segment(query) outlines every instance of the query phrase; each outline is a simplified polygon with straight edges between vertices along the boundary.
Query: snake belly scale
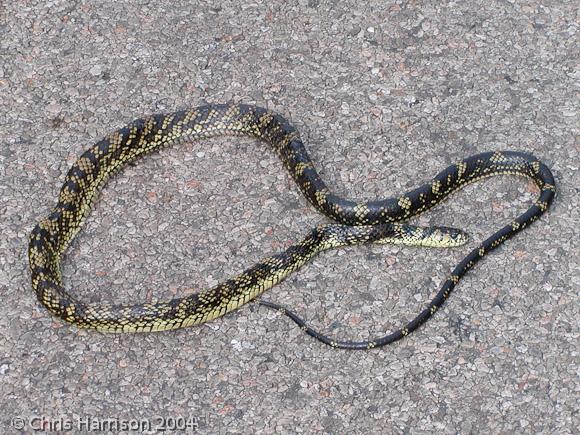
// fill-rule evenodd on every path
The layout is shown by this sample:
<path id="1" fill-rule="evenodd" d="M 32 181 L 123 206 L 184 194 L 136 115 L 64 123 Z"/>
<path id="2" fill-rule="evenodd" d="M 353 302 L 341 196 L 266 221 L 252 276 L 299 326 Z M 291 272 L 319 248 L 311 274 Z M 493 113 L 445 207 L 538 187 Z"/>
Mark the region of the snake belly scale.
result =
<path id="1" fill-rule="evenodd" d="M 259 107 L 237 104 L 203 106 L 189 110 L 139 119 L 105 137 L 81 155 L 69 171 L 54 210 L 34 227 L 29 240 L 29 257 L 32 286 L 39 300 L 51 313 L 76 326 L 110 332 L 154 331 L 176 329 L 206 322 L 236 309 L 254 299 L 298 269 L 321 251 L 337 247 L 365 243 L 396 243 L 419 246 L 446 247 L 463 245 L 467 240 L 466 234 L 459 230 L 443 227 L 424 228 L 406 225 L 402 222 L 437 205 L 453 192 L 468 184 L 486 177 L 505 174 L 523 176 L 532 180 L 540 190 L 540 196 L 529 209 L 480 244 L 459 263 L 426 308 L 403 327 L 382 337 L 365 341 L 344 341 L 330 338 L 311 328 L 295 313 L 277 304 L 259 299 L 258 303 L 278 310 L 287 315 L 311 336 L 334 347 L 353 349 L 368 349 L 392 343 L 413 332 L 440 308 L 463 276 L 484 256 L 536 220 L 548 209 L 555 195 L 555 183 L 550 169 L 530 154 L 515 151 L 487 152 L 469 157 L 443 170 L 429 182 L 398 197 L 366 202 L 356 202 L 339 197 L 332 193 L 318 175 L 296 130 L 280 115 Z M 243 135 L 261 139 L 272 147 L 306 198 L 323 214 L 338 223 L 318 225 L 301 241 L 281 253 L 268 257 L 245 271 L 211 289 L 192 295 L 167 301 L 129 305 L 84 303 L 67 292 L 61 279 L 61 262 L 69 245 L 82 226 L 100 190 L 109 178 L 127 164 L 148 153 L 182 141 L 199 139 L 220 135 Z"/>

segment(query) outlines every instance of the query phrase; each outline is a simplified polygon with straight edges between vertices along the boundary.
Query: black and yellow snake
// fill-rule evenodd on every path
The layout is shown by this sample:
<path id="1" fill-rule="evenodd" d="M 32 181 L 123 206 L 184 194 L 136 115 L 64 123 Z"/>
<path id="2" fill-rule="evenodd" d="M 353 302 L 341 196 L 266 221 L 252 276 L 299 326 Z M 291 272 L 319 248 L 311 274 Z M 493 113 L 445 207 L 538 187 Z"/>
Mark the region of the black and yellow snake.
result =
<path id="1" fill-rule="evenodd" d="M 206 322 L 242 306 L 279 282 L 323 250 L 331 248 L 362 243 L 399 243 L 413 245 L 442 247 L 463 245 L 468 237 L 461 231 L 444 227 L 422 228 L 399 223 L 435 206 L 451 193 L 472 182 L 495 175 L 508 174 L 528 177 L 540 188 L 540 197 L 527 211 L 483 242 L 458 264 L 428 306 L 404 327 L 381 338 L 359 342 L 332 340 L 309 327 L 296 314 L 274 303 L 258 300 L 260 304 L 279 310 L 287 315 L 310 335 L 334 347 L 356 349 L 374 348 L 396 341 L 414 331 L 440 308 L 464 274 L 484 256 L 537 219 L 548 209 L 555 195 L 555 183 L 550 169 L 530 154 L 512 151 L 480 153 L 444 169 L 429 182 L 399 197 L 367 202 L 355 202 L 335 196 L 320 178 L 296 130 L 282 117 L 265 109 L 246 105 L 209 105 L 190 110 L 139 119 L 109 135 L 82 154 L 69 171 L 54 210 L 37 224 L 30 235 L 29 254 L 32 286 L 40 302 L 53 314 L 79 327 L 115 332 L 153 331 L 176 329 Z M 205 138 L 218 135 L 244 135 L 264 140 L 274 149 L 305 196 L 319 211 L 339 223 L 317 226 L 301 241 L 279 254 L 269 257 L 238 275 L 211 289 L 186 297 L 168 301 L 125 306 L 84 303 L 68 294 L 62 283 L 60 265 L 66 249 L 82 226 L 96 197 L 108 178 L 130 162 L 147 153 L 181 141 Z"/>

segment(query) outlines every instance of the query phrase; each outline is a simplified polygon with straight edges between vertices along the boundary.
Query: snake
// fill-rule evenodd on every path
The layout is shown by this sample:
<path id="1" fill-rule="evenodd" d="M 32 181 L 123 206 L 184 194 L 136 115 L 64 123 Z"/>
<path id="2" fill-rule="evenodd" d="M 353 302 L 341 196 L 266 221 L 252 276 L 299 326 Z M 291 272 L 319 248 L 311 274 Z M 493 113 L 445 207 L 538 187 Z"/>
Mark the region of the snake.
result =
<path id="1" fill-rule="evenodd" d="M 296 129 L 281 115 L 256 105 L 230 104 L 211 104 L 167 114 L 157 114 L 138 119 L 111 133 L 84 152 L 68 171 L 53 210 L 36 224 L 29 236 L 28 253 L 32 287 L 39 301 L 50 313 L 79 328 L 89 328 L 105 332 L 141 332 L 171 330 L 209 322 L 252 301 L 283 313 L 309 335 L 334 348 L 355 349 L 377 348 L 397 341 L 413 332 L 428 320 L 446 301 L 463 276 L 480 260 L 540 217 L 551 205 L 556 192 L 553 175 L 546 165 L 529 153 L 517 151 L 490 151 L 471 156 L 451 165 L 417 188 L 401 195 L 385 199 L 359 202 L 337 196 L 328 188 L 319 175 Z M 265 258 L 241 273 L 209 289 L 183 297 L 163 301 L 126 305 L 107 303 L 86 303 L 66 291 L 62 280 L 61 263 L 70 244 L 82 227 L 107 180 L 127 165 L 146 154 L 177 143 L 223 135 L 248 136 L 266 143 L 277 155 L 307 200 L 321 213 L 334 222 L 316 225 L 302 240 L 282 252 Z M 529 209 L 479 244 L 451 272 L 437 293 L 422 311 L 400 328 L 381 337 L 362 341 L 349 341 L 330 337 L 312 328 L 292 310 L 259 296 L 300 268 L 322 251 L 357 244 L 384 243 L 441 248 L 460 246 L 469 241 L 465 231 L 443 226 L 422 227 L 406 224 L 407 220 L 439 204 L 455 191 L 471 183 L 496 175 L 514 175 L 528 178 L 539 188 L 539 196 Z"/>

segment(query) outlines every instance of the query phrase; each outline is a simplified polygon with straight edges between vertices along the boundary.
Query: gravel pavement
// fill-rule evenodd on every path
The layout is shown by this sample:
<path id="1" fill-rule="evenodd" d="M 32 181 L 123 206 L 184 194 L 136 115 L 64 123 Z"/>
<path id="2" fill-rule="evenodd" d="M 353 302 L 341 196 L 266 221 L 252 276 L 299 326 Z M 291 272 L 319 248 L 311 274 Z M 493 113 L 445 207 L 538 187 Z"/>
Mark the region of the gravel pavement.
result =
<path id="1" fill-rule="evenodd" d="M 96 433 L 138 428 L 154 433 L 164 427 L 187 426 L 187 433 L 525 433 L 568 434 L 579 426 L 579 305 L 580 165 L 578 4 L 574 1 L 271 1 L 36 1 L 0 2 L 0 433 L 35 432 Z M 494 252 L 465 277 L 442 310 L 416 333 L 386 348 L 366 352 L 336 351 L 306 336 L 286 316 L 253 304 L 201 327 L 157 334 L 107 335 L 68 326 L 50 316 L 31 291 L 26 252 L 28 232 L 53 207 L 65 174 L 78 155 L 108 132 L 144 115 L 227 101 L 255 104 L 283 113 L 300 132 L 323 179 L 340 195 L 358 199 L 383 198 L 410 190 L 456 160 L 481 151 L 509 149 L 531 152 L 553 169 L 559 191 L 554 205 L 541 220 Z M 298 240 L 316 224 L 327 221 L 306 202 L 274 154 L 263 143 L 243 138 L 222 138 L 180 145 L 149 156 L 110 181 L 66 258 L 63 273 L 68 289 L 85 300 L 126 303 L 182 296 L 209 287 Z M 414 222 L 461 227 L 473 235 L 469 246 L 446 251 L 370 245 L 326 252 L 267 294 L 267 298 L 294 308 L 314 326 L 337 338 L 366 339 L 396 328 L 420 311 L 468 250 L 530 205 L 538 192 L 523 179 L 500 177 L 475 184 Z"/>

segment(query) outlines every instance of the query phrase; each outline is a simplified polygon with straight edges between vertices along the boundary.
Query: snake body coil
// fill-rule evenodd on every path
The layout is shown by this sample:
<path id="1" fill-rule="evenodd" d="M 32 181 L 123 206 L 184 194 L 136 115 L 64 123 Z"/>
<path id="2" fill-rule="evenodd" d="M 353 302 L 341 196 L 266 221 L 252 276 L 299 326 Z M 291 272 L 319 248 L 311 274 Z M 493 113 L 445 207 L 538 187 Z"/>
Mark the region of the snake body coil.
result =
<path id="1" fill-rule="evenodd" d="M 414 331 L 441 307 L 463 275 L 485 255 L 537 219 L 548 209 L 555 194 L 555 185 L 550 169 L 530 154 L 511 151 L 482 153 L 463 160 L 439 173 L 428 183 L 399 197 L 369 202 L 354 202 L 334 195 L 319 177 L 296 130 L 282 117 L 262 108 L 245 105 L 209 105 L 190 110 L 139 119 L 109 135 L 82 154 L 69 171 L 53 212 L 36 225 L 30 236 L 29 255 L 32 285 L 40 302 L 53 314 L 77 326 L 112 332 L 155 331 L 181 328 L 209 321 L 245 304 L 276 284 L 322 251 L 331 248 L 362 243 L 401 243 L 411 245 L 443 247 L 462 245 L 467 239 L 463 232 L 445 227 L 421 228 L 399 223 L 438 204 L 451 193 L 468 184 L 486 177 L 505 174 L 529 177 L 540 189 L 539 199 L 523 214 L 480 244 L 453 271 L 435 297 L 422 312 L 404 327 L 386 336 L 373 340 L 357 342 L 333 340 L 308 327 L 296 314 L 274 303 L 260 300 L 260 304 L 277 309 L 287 315 L 310 335 L 334 347 L 357 349 L 378 347 L 395 341 Z M 81 227 L 98 193 L 109 177 L 128 163 L 147 153 L 181 141 L 205 138 L 220 135 L 244 135 L 264 140 L 274 149 L 305 196 L 318 210 L 339 223 L 318 226 L 302 241 L 282 253 L 269 257 L 235 277 L 201 293 L 168 301 L 127 306 L 83 303 L 66 292 L 61 279 L 60 263 L 68 246 Z"/>

